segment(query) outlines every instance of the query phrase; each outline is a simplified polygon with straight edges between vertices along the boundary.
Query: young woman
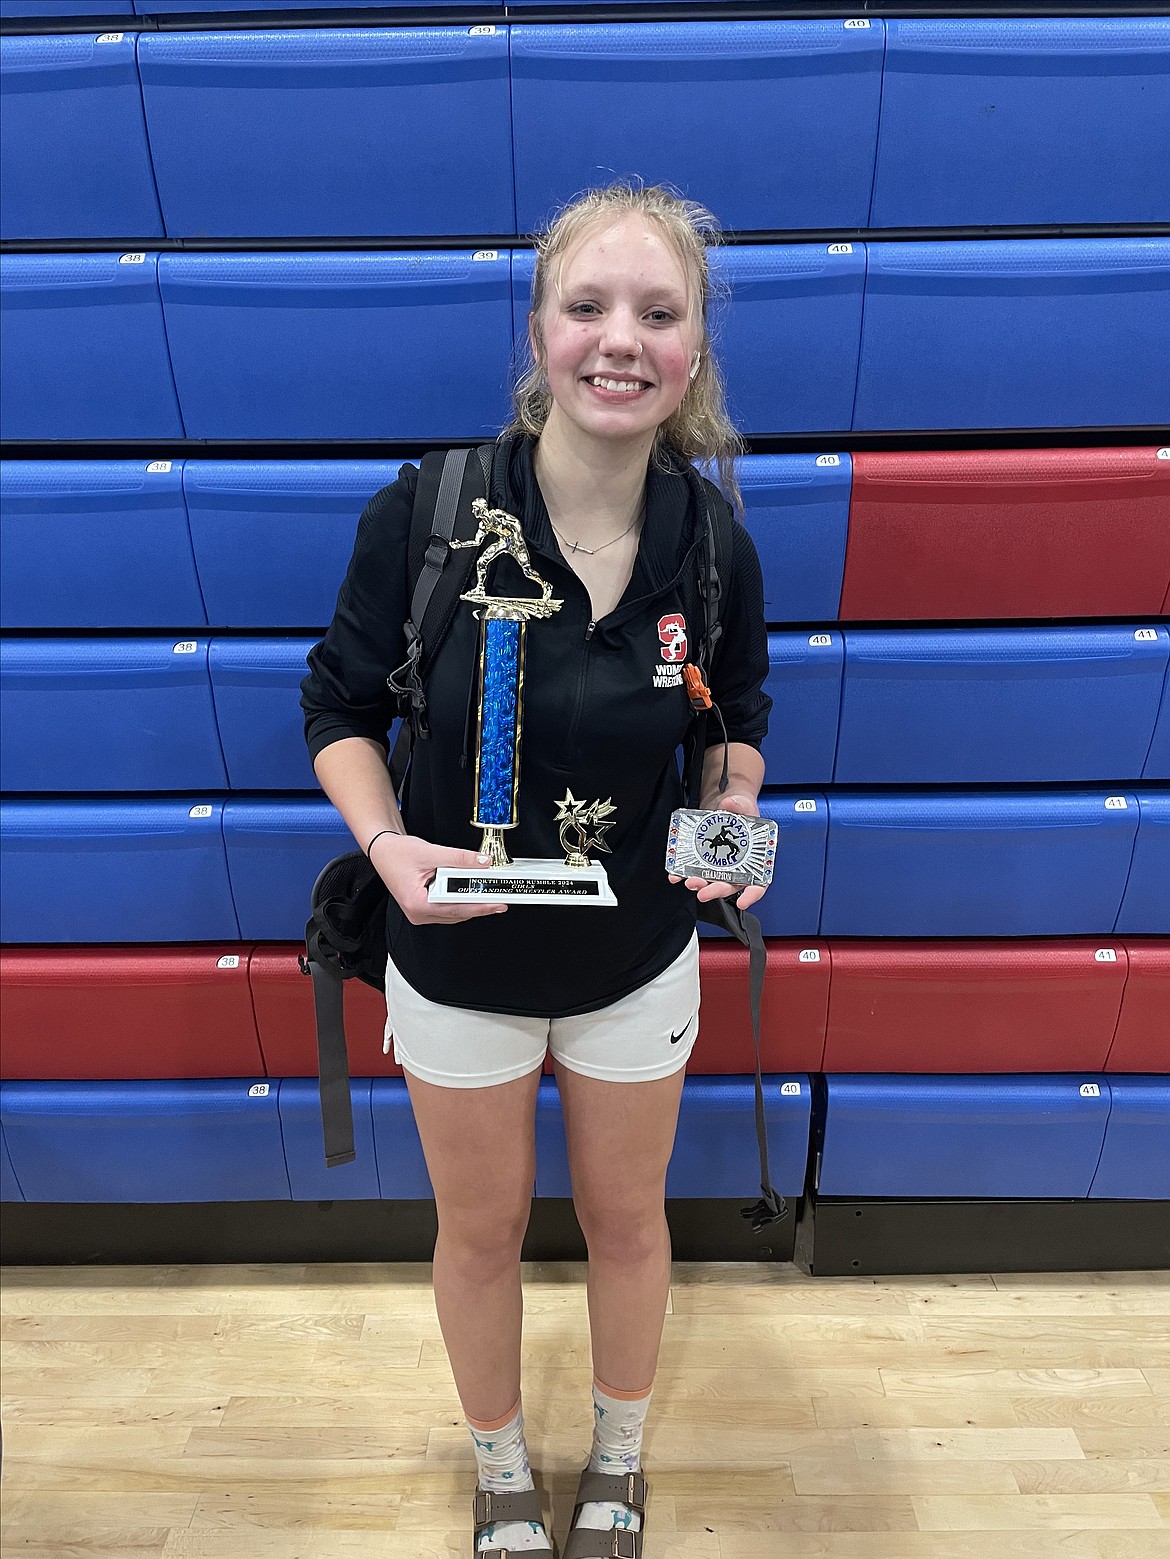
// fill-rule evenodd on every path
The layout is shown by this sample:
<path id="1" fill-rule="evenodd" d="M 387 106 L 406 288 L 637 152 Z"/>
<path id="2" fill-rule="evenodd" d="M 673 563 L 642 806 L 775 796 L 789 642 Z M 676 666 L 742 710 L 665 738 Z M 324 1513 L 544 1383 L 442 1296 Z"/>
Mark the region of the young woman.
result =
<path id="1" fill-rule="evenodd" d="M 468 739 L 478 628 L 471 606 L 459 611 L 427 676 L 430 739 L 418 743 L 400 808 L 386 773 L 387 730 L 395 711 L 385 677 L 405 660 L 408 529 L 417 471 L 410 465 L 366 507 L 331 629 L 310 654 L 302 701 L 316 776 L 388 886 L 387 1028 L 406 1079 L 439 1211 L 433 1271 L 436 1308 L 478 1464 L 474 1553 L 548 1552 L 552 1546 L 525 1448 L 520 1383 L 522 1304 L 520 1258 L 535 1178 L 534 1112 L 541 1067 L 551 1048 L 562 1105 L 576 1212 L 589 1247 L 588 1294 L 593 1366 L 594 1438 L 564 1559 L 641 1554 L 645 1493 L 640 1451 L 659 1350 L 672 1261 L 663 1201 L 686 1063 L 698 1034 L 696 902 L 737 892 L 726 885 L 667 877 L 663 865 L 670 812 L 684 802 L 677 754 L 693 718 L 681 673 L 703 626 L 693 620 L 703 505 L 726 502 L 690 465 L 693 458 L 719 459 L 728 475 L 736 448 L 707 334 L 709 214 L 660 188 L 594 190 L 561 214 L 538 245 L 529 328 L 533 362 L 516 388 L 516 417 L 501 452 L 502 479 L 488 501 L 520 518 L 533 566 L 564 605 L 528 631 L 518 830 L 508 840 L 513 856 L 563 857 L 556 812 L 565 795 L 614 804 L 604 859 L 618 908 L 430 905 L 426 888 L 439 864 L 476 865 Z M 759 563 L 746 530 L 738 523 L 720 607 L 724 632 L 710 682 L 726 728 L 729 783 L 721 792 L 723 729 L 710 721 L 701 802 L 756 816 L 770 699 L 761 691 L 768 664 Z M 520 591 L 521 579 L 497 574 L 488 589 Z M 748 908 L 762 890 L 747 889 L 737 899 Z"/>

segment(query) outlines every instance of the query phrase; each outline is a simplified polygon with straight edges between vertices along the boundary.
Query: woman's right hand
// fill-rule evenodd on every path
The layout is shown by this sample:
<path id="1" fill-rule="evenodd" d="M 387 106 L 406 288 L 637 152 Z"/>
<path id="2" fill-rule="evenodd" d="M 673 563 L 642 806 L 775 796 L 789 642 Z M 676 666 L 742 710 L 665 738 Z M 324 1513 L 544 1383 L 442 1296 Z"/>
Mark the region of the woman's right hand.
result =
<path id="1" fill-rule="evenodd" d="M 452 923 L 506 912 L 505 904 L 434 904 L 429 901 L 427 891 L 438 867 L 445 866 L 475 870 L 488 864 L 488 858 L 472 850 L 438 846 L 416 836 L 394 832 L 384 834 L 375 840 L 370 851 L 370 860 L 408 921 L 415 925 Z"/>

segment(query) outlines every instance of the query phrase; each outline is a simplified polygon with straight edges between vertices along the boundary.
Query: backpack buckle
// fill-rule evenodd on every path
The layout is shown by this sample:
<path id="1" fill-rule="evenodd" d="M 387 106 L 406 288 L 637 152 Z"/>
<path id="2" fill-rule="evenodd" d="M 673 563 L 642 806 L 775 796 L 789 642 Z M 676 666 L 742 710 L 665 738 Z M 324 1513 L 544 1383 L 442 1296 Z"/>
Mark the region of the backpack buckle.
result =
<path id="1" fill-rule="evenodd" d="M 683 680 L 692 710 L 697 713 L 708 711 L 713 707 L 710 689 L 705 683 L 699 667 L 693 664 L 688 664 L 683 667 Z"/>
<path id="2" fill-rule="evenodd" d="M 441 571 L 444 567 L 450 551 L 450 546 L 447 538 L 432 533 L 424 557 L 425 564 L 430 567 Z"/>

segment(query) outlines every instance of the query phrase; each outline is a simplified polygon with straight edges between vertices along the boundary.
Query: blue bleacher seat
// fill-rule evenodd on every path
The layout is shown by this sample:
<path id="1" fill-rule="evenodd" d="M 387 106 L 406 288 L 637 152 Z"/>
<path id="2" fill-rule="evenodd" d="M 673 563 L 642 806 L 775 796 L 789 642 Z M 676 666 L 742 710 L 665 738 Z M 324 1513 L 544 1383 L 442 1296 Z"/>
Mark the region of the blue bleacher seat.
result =
<path id="1" fill-rule="evenodd" d="M 227 800 L 224 809 L 224 837 L 230 881 L 242 938 L 250 940 L 302 940 L 309 911 L 311 890 L 320 871 L 333 857 L 357 847 L 335 808 L 327 800 Z"/>
<path id="2" fill-rule="evenodd" d="M 188 436 L 239 439 L 492 437 L 506 419 L 511 337 L 507 252 L 468 252 L 315 252 L 236 254 L 165 254 L 158 265 L 168 336 Z"/>
<path id="3" fill-rule="evenodd" d="M 24 1197 L 12 1165 L 6 1139 L 0 1124 L 0 1202 L 23 1201 Z"/>
<path id="4" fill-rule="evenodd" d="M 844 685 L 835 777 L 836 783 L 1001 783 L 1125 779 L 1140 774 L 1153 729 L 1170 650 L 1170 632 L 1164 627 L 1121 625 L 1096 627 L 846 629 Z"/>
<path id="5" fill-rule="evenodd" d="M 903 1075 L 839 1074 L 826 1077 L 827 1101 L 816 1189 L 822 1196 L 903 1197 L 1087 1198 L 1099 1157 L 1109 1114 L 1110 1082 L 1102 1076 L 1059 1075 Z"/>
<path id="6" fill-rule="evenodd" d="M 1090 1192 L 1092 1198 L 1145 1199 L 1170 1200 L 1170 1076 L 1129 1076 L 1117 1074 L 1110 1076 L 1111 1109 L 1103 1148 Z M 1170 1064 L 1170 1041 L 1166 1057 Z"/>
<path id="7" fill-rule="evenodd" d="M 770 625 L 792 621 L 830 621 L 838 617 L 848 530 L 852 467 L 850 454 L 747 455 L 738 463 L 738 474 L 745 510 L 744 521 L 755 543 L 763 572 L 765 615 Z"/>
<path id="8" fill-rule="evenodd" d="M 853 426 L 857 429 L 940 429 L 1164 424 L 1170 420 L 1170 377 L 1164 370 L 1170 351 L 1170 238 L 1055 238 L 985 241 L 869 244 L 865 315 Z"/>
<path id="9" fill-rule="evenodd" d="M 12 1160 L 27 1202 L 147 1203 L 290 1200 L 277 1104 L 277 1082 L 233 1078 L 229 1080 L 105 1082 L 10 1082 L 0 1085 L 0 1106 Z"/>
<path id="10" fill-rule="evenodd" d="M 347 10 L 382 9 L 383 5 L 407 6 L 411 9 L 447 6 L 447 0 L 132 0 L 138 16 L 169 16 L 193 13 L 211 13 L 264 11 Z M 476 5 L 476 13 L 503 12 L 502 0 L 481 4 Z M 93 0 L 78 0 L 78 3 L 93 4 Z"/>
<path id="11" fill-rule="evenodd" d="M 1139 818 L 1134 794 L 1054 790 L 1006 792 L 833 793 L 829 798 L 829 840 L 820 933 L 829 936 L 1041 936 L 1111 932 L 1123 894 Z M 777 857 L 777 876 L 783 872 L 781 847 Z"/>
<path id="12" fill-rule="evenodd" d="M 132 0 L 0 0 L 0 19 L 31 17 L 58 18 L 99 16 L 103 17 L 130 16 L 134 14 Z"/>
<path id="13" fill-rule="evenodd" d="M 215 711 L 230 785 L 233 790 L 262 790 L 319 789 L 304 740 L 304 718 L 299 704 L 301 679 L 307 674 L 306 657 L 314 641 L 303 639 L 216 639 L 211 646 L 209 664 Z"/>
<path id="14" fill-rule="evenodd" d="M 667 183 L 709 207 L 725 228 L 748 230 L 854 227 L 866 225 L 876 145 L 884 34 L 880 19 L 850 28 L 839 19 L 584 23 L 513 27 L 511 40 L 518 231 L 532 231 L 582 189 L 632 175 L 650 184 Z"/>
<path id="15" fill-rule="evenodd" d="M 1137 793 L 1140 822 L 1123 900 L 1114 929 L 1119 933 L 1170 934 L 1170 791 L 1155 791 L 1142 788 Z"/>
<path id="16" fill-rule="evenodd" d="M 279 1115 L 292 1200 L 377 1199 L 379 1195 L 378 1169 L 375 1151 L 370 1079 L 355 1079 L 350 1082 L 356 1159 L 350 1163 L 329 1168 L 325 1163 L 319 1088 L 316 1078 L 285 1078 L 279 1082 Z"/>
<path id="17" fill-rule="evenodd" d="M 397 1078 L 374 1078 L 372 1085 L 372 1105 L 380 1194 L 386 1200 L 412 1200 L 432 1198 L 434 1194 L 405 1081 Z"/>
<path id="18" fill-rule="evenodd" d="M 139 42 L 139 61 L 152 156 L 168 235 L 219 237 L 504 234 L 514 231 L 507 33 L 503 27 L 378 28 L 148 33 Z"/>
<path id="19" fill-rule="evenodd" d="M 338 591 L 351 557 L 359 515 L 372 494 L 397 478 L 398 461 L 188 461 L 185 465 L 183 481 L 198 575 L 210 622 L 217 627 L 324 629 L 332 619 Z"/>
<path id="20" fill-rule="evenodd" d="M 10 791 L 41 792 L 223 790 L 227 782 L 209 679 L 207 639 L 0 639 L 0 788 Z"/>
<path id="21" fill-rule="evenodd" d="M 766 936 L 809 936 L 817 933 L 824 879 L 829 816 L 825 795 L 805 792 L 792 794 L 766 793 L 760 797 L 761 814 L 776 821 L 780 829 L 774 882 L 756 910 Z M 700 933 L 723 934 L 703 925 Z"/>
<path id="22" fill-rule="evenodd" d="M 5 629 L 198 627 L 207 622 L 193 557 L 182 488 L 182 461 L 18 461 L 0 461 L 0 624 Z"/>
<path id="23" fill-rule="evenodd" d="M 1155 16 L 975 17 L 961 19 L 902 18 L 888 21 L 876 176 L 870 225 L 879 227 L 1164 221 L 1170 210 L 1170 19 Z"/>
<path id="24" fill-rule="evenodd" d="M 122 254 L 6 254 L 0 262 L 0 438 L 28 440 L 183 438 L 184 431 L 172 378 L 157 279 L 157 255 L 138 252 Z"/>
<path id="25" fill-rule="evenodd" d="M 10 36 L 0 39 L 0 82 L 3 134 L 0 138 L 0 235 L 7 239 L 111 238 L 152 238 L 163 234 L 145 128 L 135 51 L 136 35 L 111 32 L 43 37 Z"/>
<path id="26" fill-rule="evenodd" d="M 729 409 L 739 431 L 751 434 L 847 429 L 850 425 L 856 381 L 866 269 L 865 245 L 842 243 L 831 245 L 762 245 L 727 247 L 710 254 L 714 283 L 730 291 L 730 304 L 717 301 L 711 313 L 715 350 L 726 380 Z"/>
<path id="27" fill-rule="evenodd" d="M 1166 677 L 1160 707 L 1149 749 L 1142 772 L 1142 778 L 1149 780 L 1170 780 L 1170 668 Z"/>
<path id="28" fill-rule="evenodd" d="M 759 1182 L 759 1159 L 755 1128 L 755 1095 L 752 1077 L 687 1077 L 683 1088 L 675 1147 L 667 1170 L 666 1195 L 670 1198 L 754 1198 Z M 763 1080 L 772 1184 L 781 1195 L 794 1199 L 802 1196 L 807 1162 L 811 1109 L 811 1090 L 808 1075 L 768 1075 Z M 541 1197 L 568 1197 L 572 1194 L 561 1103 L 554 1078 L 545 1077 L 539 1084 L 536 1121 L 537 1143 L 536 1194 Z"/>
<path id="29" fill-rule="evenodd" d="M 832 781 L 844 656 L 843 634 L 839 631 L 821 629 L 813 631 L 772 632 L 767 636 L 770 669 L 764 690 L 774 699 L 767 736 L 761 750 L 766 764 L 768 784 L 824 784 Z"/>
<path id="30" fill-rule="evenodd" d="M 222 833 L 222 801 L 175 800 L 6 800 L 0 807 L 0 943 L 238 941 L 240 932 L 229 885 Z"/>

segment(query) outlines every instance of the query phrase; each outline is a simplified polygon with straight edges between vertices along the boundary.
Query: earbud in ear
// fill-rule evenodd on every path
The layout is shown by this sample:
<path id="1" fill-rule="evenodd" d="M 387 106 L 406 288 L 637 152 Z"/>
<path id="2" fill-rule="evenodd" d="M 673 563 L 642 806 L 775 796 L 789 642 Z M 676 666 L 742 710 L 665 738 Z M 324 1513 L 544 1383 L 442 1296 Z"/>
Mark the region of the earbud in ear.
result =
<path id="1" fill-rule="evenodd" d="M 692 381 L 696 378 L 701 362 L 701 354 L 696 351 L 689 370 L 689 376 Z"/>

